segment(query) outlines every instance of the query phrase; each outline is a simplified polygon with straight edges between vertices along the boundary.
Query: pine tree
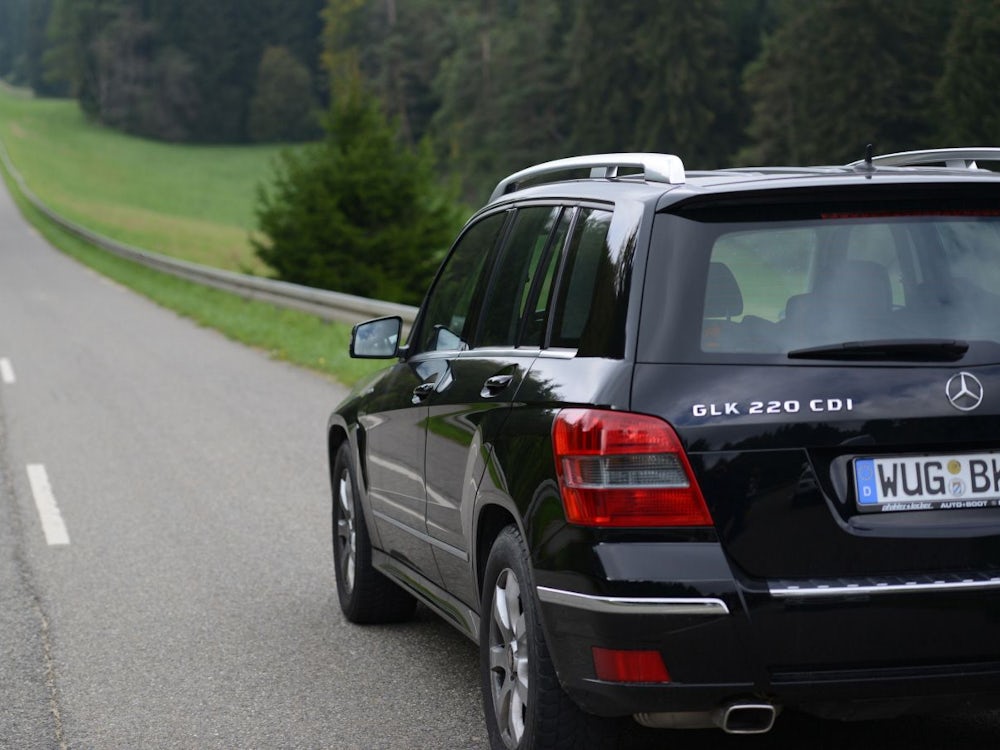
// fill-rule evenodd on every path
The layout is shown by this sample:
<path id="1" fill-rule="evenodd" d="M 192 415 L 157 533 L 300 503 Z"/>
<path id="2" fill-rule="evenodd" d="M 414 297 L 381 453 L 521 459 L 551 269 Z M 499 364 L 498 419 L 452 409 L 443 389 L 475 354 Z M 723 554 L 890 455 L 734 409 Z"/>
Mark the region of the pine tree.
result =
<path id="1" fill-rule="evenodd" d="M 48 20 L 47 33 L 49 44 L 44 56 L 45 75 L 47 80 L 54 83 L 66 81 L 86 115 L 97 118 L 100 114 L 101 80 L 100 65 L 95 45 L 102 32 L 117 18 L 124 0 L 55 0 Z"/>
<path id="2" fill-rule="evenodd" d="M 754 107 L 750 133 L 754 146 L 743 155 L 745 159 L 764 164 L 811 163 L 838 163 L 862 157 L 865 143 L 874 142 L 879 152 L 926 147 L 934 144 L 933 84 L 941 70 L 941 49 L 948 26 L 949 4 L 943 0 L 816 0 L 810 3 L 788 5 L 780 26 L 766 42 L 760 59 L 747 71 L 746 88 Z"/>
<path id="3" fill-rule="evenodd" d="M 569 16 L 566 2 L 500 2 L 489 0 L 481 4 L 457 3 L 448 16 L 448 26 L 454 42 L 452 54 L 442 62 L 435 86 L 442 101 L 432 124 L 440 155 L 462 176 L 464 196 L 472 202 L 480 202 L 499 179 L 522 166 L 569 154 L 568 129 L 571 90 L 566 84 L 563 29 Z"/>
<path id="4" fill-rule="evenodd" d="M 572 141 L 577 152 L 635 150 L 676 152 L 693 166 L 710 167 L 725 165 L 737 146 L 742 130 L 735 93 L 738 81 L 736 44 L 726 20 L 722 1 L 689 2 L 634 0 L 610 3 L 599 0 L 584 0 L 575 4 L 575 20 L 566 46 L 570 62 L 569 83 L 576 96 L 573 103 Z M 627 40 L 626 45 L 609 40 Z"/>
<path id="5" fill-rule="evenodd" d="M 253 140 L 262 142 L 307 140 L 318 137 L 320 130 L 316 103 L 312 92 L 313 88 L 308 69 L 292 55 L 286 47 L 273 46 L 266 49 L 261 60 L 255 92 L 250 104 L 249 134 Z"/>
<path id="6" fill-rule="evenodd" d="M 939 106 L 942 139 L 945 145 L 991 145 L 1000 141 L 1000 100 L 997 95 L 1000 90 L 1000 6 L 993 0 L 962 0 L 958 7 L 953 25 L 944 51 L 945 63 L 944 72 L 935 91 Z"/>
<path id="7" fill-rule="evenodd" d="M 739 134 L 735 94 L 737 77 L 733 63 L 736 55 L 735 43 L 725 22 L 720 0 L 704 0 L 698 3 L 674 2 L 659 3 L 636 31 L 636 48 L 642 84 L 638 91 L 635 136 L 642 150 L 678 152 L 690 166 L 702 168 L 724 166 L 735 150 Z"/>
<path id="8" fill-rule="evenodd" d="M 352 90 L 341 83 L 330 110 L 325 141 L 298 152 L 285 152 L 270 188 L 260 189 L 257 214 L 258 226 L 266 239 L 255 241 L 258 256 L 285 280 L 374 298 L 418 304 L 458 224 L 453 202 L 435 183 L 430 152 L 426 149 L 415 151 L 401 143 L 375 98 L 358 84 Z"/>

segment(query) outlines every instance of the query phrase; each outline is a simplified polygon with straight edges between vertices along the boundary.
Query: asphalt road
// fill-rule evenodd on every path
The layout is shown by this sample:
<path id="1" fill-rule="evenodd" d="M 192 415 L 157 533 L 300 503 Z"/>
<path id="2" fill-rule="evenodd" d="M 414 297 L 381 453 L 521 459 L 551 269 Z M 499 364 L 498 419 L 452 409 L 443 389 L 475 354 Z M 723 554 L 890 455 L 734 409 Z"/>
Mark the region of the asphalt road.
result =
<path id="1" fill-rule="evenodd" d="M 361 629 L 342 620 L 333 590 L 324 430 L 328 413 L 344 394 L 343 387 L 230 342 L 103 279 L 50 248 L 27 226 L 0 187 L 0 748 L 485 748 L 474 645 L 422 608 L 409 624 Z M 844 725 L 785 715 L 766 738 L 733 738 L 717 732 L 661 733 L 632 729 L 626 746 L 637 748 L 995 747 L 1000 736 L 996 714 Z"/>

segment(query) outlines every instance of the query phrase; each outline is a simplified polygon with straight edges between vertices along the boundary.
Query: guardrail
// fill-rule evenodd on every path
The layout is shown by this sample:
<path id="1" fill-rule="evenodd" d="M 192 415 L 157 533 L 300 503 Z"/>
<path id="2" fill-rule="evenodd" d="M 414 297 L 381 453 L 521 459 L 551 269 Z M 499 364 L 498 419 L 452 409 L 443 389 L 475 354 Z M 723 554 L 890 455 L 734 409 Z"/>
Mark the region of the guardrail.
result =
<path id="1" fill-rule="evenodd" d="M 412 306 L 370 299 L 348 294 L 222 270 L 174 258 L 125 244 L 92 231 L 60 215 L 44 203 L 28 186 L 24 178 L 12 162 L 4 143 L 0 139 L 0 159 L 24 196 L 34 207 L 59 226 L 104 250 L 147 267 L 201 284 L 234 293 L 240 296 L 310 313 L 325 319 L 353 323 L 372 318 L 399 315 L 408 327 L 413 323 L 418 308 Z"/>

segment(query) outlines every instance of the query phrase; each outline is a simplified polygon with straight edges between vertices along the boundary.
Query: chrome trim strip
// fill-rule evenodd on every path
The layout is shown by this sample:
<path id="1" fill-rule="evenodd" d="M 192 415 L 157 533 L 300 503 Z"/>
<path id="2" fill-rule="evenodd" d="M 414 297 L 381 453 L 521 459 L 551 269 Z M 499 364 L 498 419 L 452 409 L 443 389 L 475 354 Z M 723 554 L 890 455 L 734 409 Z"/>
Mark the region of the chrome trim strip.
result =
<path id="1" fill-rule="evenodd" d="M 707 598 L 653 598 L 603 597 L 538 586 L 537 591 L 540 600 L 549 603 L 606 614 L 692 615 L 703 615 L 718 616 L 730 614 L 727 605 L 721 599 Z"/>
<path id="2" fill-rule="evenodd" d="M 938 581 L 930 583 L 922 583 L 914 581 L 901 584 L 878 583 L 874 584 L 822 585 L 806 587 L 788 586 L 769 588 L 769 593 L 776 598 L 815 598 L 907 593 L 920 593 L 961 590 L 981 590 L 1000 589 L 1000 577 L 994 577 L 987 580 L 974 580 L 970 579 L 954 582 Z"/>

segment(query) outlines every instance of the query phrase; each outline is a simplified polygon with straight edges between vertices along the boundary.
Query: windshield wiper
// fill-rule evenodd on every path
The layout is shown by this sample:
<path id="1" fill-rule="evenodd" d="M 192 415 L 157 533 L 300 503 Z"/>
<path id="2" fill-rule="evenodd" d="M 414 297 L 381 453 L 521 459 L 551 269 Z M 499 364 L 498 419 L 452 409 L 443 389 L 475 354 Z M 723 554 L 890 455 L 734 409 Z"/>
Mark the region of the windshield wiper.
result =
<path id="1" fill-rule="evenodd" d="M 957 361 L 970 349 L 968 342 L 960 340 L 938 339 L 899 339 L 846 342 L 835 344 L 794 350 L 789 352 L 787 357 L 793 359 L 873 360 L 908 361 Z"/>

